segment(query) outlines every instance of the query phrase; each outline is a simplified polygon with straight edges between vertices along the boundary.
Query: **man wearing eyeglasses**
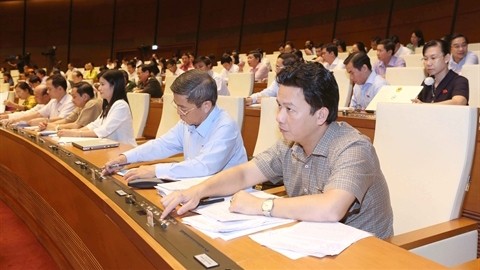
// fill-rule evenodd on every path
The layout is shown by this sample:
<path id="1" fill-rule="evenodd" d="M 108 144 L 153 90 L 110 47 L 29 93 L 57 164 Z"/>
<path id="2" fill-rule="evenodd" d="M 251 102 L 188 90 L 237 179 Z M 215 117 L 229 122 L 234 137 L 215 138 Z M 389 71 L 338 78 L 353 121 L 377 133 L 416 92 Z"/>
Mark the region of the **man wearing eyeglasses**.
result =
<path id="1" fill-rule="evenodd" d="M 454 34 L 451 39 L 451 46 L 450 50 L 451 56 L 449 63 L 449 68 L 459 74 L 460 74 L 462 69 L 463 65 L 468 64 L 466 65 L 473 64 L 478 64 L 479 62 L 478 57 L 473 52 L 468 50 L 468 40 L 464 35 L 460 34 Z"/>
<path id="2" fill-rule="evenodd" d="M 131 163 L 156 160 L 166 158 L 183 152 L 184 161 L 177 163 L 162 163 L 146 166 L 142 166 L 128 171 L 124 176 L 127 181 L 139 178 L 150 178 L 154 177 L 175 179 L 193 177 L 201 177 L 215 174 L 220 171 L 247 162 L 247 157 L 240 131 L 237 125 L 227 112 L 217 107 L 216 103 L 218 94 L 216 83 L 207 72 L 199 70 L 190 70 L 180 75 L 173 83 L 171 87 L 174 97 L 173 104 L 176 108 L 181 120 L 163 136 L 123 153 L 116 158 L 106 163 L 104 173 L 111 173 L 114 164 Z M 169 103 L 162 106 L 171 106 Z M 165 115 L 161 117 L 169 117 Z"/>

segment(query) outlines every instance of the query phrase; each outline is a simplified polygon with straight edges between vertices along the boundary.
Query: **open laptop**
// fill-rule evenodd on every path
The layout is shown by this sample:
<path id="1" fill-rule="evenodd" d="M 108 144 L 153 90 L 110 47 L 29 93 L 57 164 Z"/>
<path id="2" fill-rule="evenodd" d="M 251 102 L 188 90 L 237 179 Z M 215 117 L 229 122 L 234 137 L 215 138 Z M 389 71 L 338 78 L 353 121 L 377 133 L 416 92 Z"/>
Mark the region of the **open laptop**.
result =
<path id="1" fill-rule="evenodd" d="M 100 149 L 103 149 L 117 147 L 119 146 L 119 142 L 115 141 L 105 138 L 89 140 L 82 141 L 78 141 L 72 142 L 72 145 L 84 151 Z"/>
<path id="2" fill-rule="evenodd" d="M 423 88 L 423 86 L 410 86 L 388 85 L 384 85 L 381 89 L 375 96 L 369 104 L 366 109 L 367 112 L 372 112 L 376 111 L 377 105 L 378 103 L 383 102 L 406 103 L 411 103 L 413 98 L 414 100 Z"/>

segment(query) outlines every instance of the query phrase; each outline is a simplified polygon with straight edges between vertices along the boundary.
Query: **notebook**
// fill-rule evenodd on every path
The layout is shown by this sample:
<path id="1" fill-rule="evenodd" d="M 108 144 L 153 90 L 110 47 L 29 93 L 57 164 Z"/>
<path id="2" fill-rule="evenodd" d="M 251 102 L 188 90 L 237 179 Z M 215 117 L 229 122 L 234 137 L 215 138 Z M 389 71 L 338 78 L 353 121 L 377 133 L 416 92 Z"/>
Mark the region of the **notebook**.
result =
<path id="1" fill-rule="evenodd" d="M 424 86 L 414 86 L 384 85 L 381 89 L 375 96 L 369 104 L 366 109 L 366 111 L 376 111 L 377 105 L 378 103 L 383 102 L 406 103 L 412 103 L 411 100 L 416 98 Z"/>
<path id="2" fill-rule="evenodd" d="M 103 149 L 117 147 L 119 146 L 119 142 L 114 141 L 106 138 L 101 138 L 103 139 L 95 139 L 91 140 L 79 141 L 72 142 L 72 145 L 84 151 L 100 149 Z"/>

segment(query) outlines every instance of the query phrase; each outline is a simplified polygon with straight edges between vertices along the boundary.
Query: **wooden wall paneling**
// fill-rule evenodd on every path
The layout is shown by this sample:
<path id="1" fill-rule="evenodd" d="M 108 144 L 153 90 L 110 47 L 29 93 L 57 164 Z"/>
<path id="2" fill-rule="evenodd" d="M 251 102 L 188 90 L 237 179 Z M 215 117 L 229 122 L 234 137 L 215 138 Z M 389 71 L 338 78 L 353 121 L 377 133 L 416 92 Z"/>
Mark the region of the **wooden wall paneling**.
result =
<path id="1" fill-rule="evenodd" d="M 295 45 L 298 49 L 303 49 L 306 40 L 312 40 L 316 46 L 321 43 L 327 43 L 331 41 L 335 16 L 336 6 L 336 1 L 321 0 L 323 1 L 310 0 L 301 2 L 301 4 L 293 1 L 290 7 L 290 19 L 287 32 L 287 40 L 293 41 Z"/>
<path id="2" fill-rule="evenodd" d="M 278 45 L 284 41 L 284 37 L 288 5 L 289 0 L 267 0 L 263 1 L 253 0 L 246 0 L 242 42 L 240 50 L 241 53 L 248 53 L 251 49 L 261 48 L 268 53 L 278 50 Z"/>
<path id="3" fill-rule="evenodd" d="M 198 43 L 198 55 L 208 55 L 213 54 L 216 56 L 216 60 L 219 61 L 222 53 L 226 51 L 237 49 L 240 38 L 240 32 L 242 17 L 243 0 L 239 0 L 229 1 L 227 5 L 224 0 L 211 0 L 202 2 L 202 13 L 200 23 L 200 28 Z"/>
<path id="4" fill-rule="evenodd" d="M 461 33 L 468 37 L 470 43 L 476 43 L 480 42 L 480 5 L 478 0 L 459 0 L 459 1 L 454 31 L 455 32 Z"/>
<path id="5" fill-rule="evenodd" d="M 26 52 L 31 52 L 31 62 L 37 64 L 40 68 L 47 67 L 49 73 L 53 66 L 57 65 L 57 62 L 62 61 L 63 67 L 66 67 L 66 63 L 68 50 L 68 35 L 69 11 L 70 1 L 49 0 L 44 1 L 27 1 L 26 12 L 26 20 L 27 24 L 25 36 Z M 56 47 L 54 59 L 49 56 L 42 55 L 42 53 L 48 52 L 54 46 Z"/>
<path id="6" fill-rule="evenodd" d="M 142 50 L 138 49 L 145 46 L 150 48 L 154 41 L 157 0 L 137 0 L 133 2 L 128 0 L 117 0 L 116 9 L 114 52 L 125 51 L 130 51 L 134 53 L 132 55 L 144 60 L 149 60 L 151 56 L 150 50 Z M 127 59 L 132 59 L 131 55 Z"/>
<path id="7" fill-rule="evenodd" d="M 159 47 L 157 51 L 157 55 L 169 58 L 174 54 L 178 52 L 189 51 L 194 52 L 195 48 L 196 36 L 200 4 L 200 0 L 193 1 L 160 1 L 160 5 L 157 42 Z"/>
<path id="8" fill-rule="evenodd" d="M 24 5 L 23 1 L 0 1 L 0 23 L 1 27 L 0 36 L 0 67 L 7 67 L 5 60 L 8 57 L 17 55 L 22 54 L 23 46 L 23 19 Z"/>
<path id="9" fill-rule="evenodd" d="M 374 36 L 384 37 L 387 31 L 388 17 L 390 9 L 390 1 L 380 0 L 342 0 L 340 2 L 336 27 L 335 32 L 337 38 L 345 41 L 347 45 L 351 45 L 355 42 L 360 41 L 364 43 L 368 48 L 370 44 L 370 39 Z"/>
<path id="10" fill-rule="evenodd" d="M 106 59 L 110 57 L 111 47 L 111 40 L 113 28 L 113 23 L 114 1 L 99 1 L 77 0 L 73 2 L 71 41 L 71 53 L 70 58 L 72 63 L 78 67 L 83 67 L 86 62 L 93 62 L 94 66 L 106 65 Z M 132 32 L 132 37 L 136 34 Z"/>
<path id="11" fill-rule="evenodd" d="M 421 1 L 415 0 L 405 0 L 401 1 L 395 1 L 392 15 L 392 19 L 390 31 L 390 35 L 398 35 L 402 44 L 409 44 L 411 33 L 416 29 L 422 30 L 426 41 L 433 39 L 437 39 L 449 33 L 453 17 L 454 1 L 448 0 L 425 0 Z"/>

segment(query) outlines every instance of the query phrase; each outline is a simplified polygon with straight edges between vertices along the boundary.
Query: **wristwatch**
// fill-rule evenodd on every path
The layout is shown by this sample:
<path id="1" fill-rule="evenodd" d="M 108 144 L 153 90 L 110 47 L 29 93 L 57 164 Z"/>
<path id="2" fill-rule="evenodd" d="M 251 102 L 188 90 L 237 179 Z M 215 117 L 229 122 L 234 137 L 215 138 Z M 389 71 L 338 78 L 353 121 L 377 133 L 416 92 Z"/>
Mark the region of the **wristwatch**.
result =
<path id="1" fill-rule="evenodd" d="M 271 211 L 273 210 L 274 204 L 274 199 L 276 198 L 269 198 L 265 200 L 262 205 L 262 211 L 264 216 L 271 217 Z"/>

